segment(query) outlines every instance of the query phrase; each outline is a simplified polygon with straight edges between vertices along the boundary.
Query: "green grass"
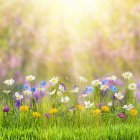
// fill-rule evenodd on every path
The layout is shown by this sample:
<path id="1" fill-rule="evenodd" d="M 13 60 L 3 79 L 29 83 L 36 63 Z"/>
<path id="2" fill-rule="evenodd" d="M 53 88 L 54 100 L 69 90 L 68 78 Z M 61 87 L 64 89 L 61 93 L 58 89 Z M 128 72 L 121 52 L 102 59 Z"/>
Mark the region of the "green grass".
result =
<path id="1" fill-rule="evenodd" d="M 52 127 L 48 126 L 47 125 L 45 129 L 38 129 L 34 128 L 26 129 L 23 130 L 22 128 L 12 129 L 0 129 L 0 140 L 139 140 L 140 138 L 140 133 L 139 135 L 140 130 L 140 126 L 139 128 L 137 123 L 137 125 L 127 124 L 120 124 L 116 125 L 109 125 L 97 127 L 96 126 L 90 127 L 68 127 L 64 127 L 54 126 Z"/>

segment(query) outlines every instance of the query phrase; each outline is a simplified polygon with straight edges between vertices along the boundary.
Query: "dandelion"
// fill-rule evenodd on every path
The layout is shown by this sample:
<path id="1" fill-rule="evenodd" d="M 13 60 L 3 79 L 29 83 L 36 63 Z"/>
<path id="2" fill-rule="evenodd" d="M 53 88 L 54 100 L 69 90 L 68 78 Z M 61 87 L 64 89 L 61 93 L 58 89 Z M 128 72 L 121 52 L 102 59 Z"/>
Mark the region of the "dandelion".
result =
<path id="1" fill-rule="evenodd" d="M 6 80 L 5 79 L 4 84 L 9 86 L 13 85 L 15 81 L 11 78 L 12 79 Z"/>
<path id="2" fill-rule="evenodd" d="M 111 106 L 113 105 L 112 102 L 110 102 L 106 105 Z"/>
<path id="3" fill-rule="evenodd" d="M 66 97 L 62 97 L 61 100 L 62 103 L 67 103 L 70 99 L 67 95 Z"/>
<path id="4" fill-rule="evenodd" d="M 3 112 L 8 113 L 10 110 L 10 108 L 8 107 L 4 107 L 3 110 Z"/>
<path id="5" fill-rule="evenodd" d="M 19 110 L 23 112 L 27 112 L 29 109 L 29 107 L 27 106 L 20 106 Z"/>
<path id="6" fill-rule="evenodd" d="M 77 107 L 76 108 L 81 111 L 84 110 L 84 106 L 83 106 L 79 104 L 75 106 Z"/>
<path id="7" fill-rule="evenodd" d="M 81 76 L 79 78 L 80 82 L 86 83 L 88 80 L 85 78 Z"/>
<path id="8" fill-rule="evenodd" d="M 58 109 L 54 108 L 50 109 L 49 113 L 52 114 L 54 114 L 58 112 Z"/>
<path id="9" fill-rule="evenodd" d="M 32 114 L 34 118 L 39 118 L 40 117 L 40 113 L 36 112 L 33 112 Z"/>
<path id="10" fill-rule="evenodd" d="M 115 76 L 111 76 L 106 79 L 110 81 L 114 81 L 118 78 Z"/>
<path id="11" fill-rule="evenodd" d="M 129 113 L 130 113 L 131 116 L 136 116 L 138 113 L 139 112 L 135 109 L 131 109 Z"/>
<path id="12" fill-rule="evenodd" d="M 84 102 L 85 108 L 89 108 L 93 107 L 94 103 L 90 103 L 90 101 L 86 101 Z"/>
<path id="13" fill-rule="evenodd" d="M 126 115 L 124 113 L 120 113 L 116 115 L 120 118 L 126 118 Z"/>
<path id="14" fill-rule="evenodd" d="M 97 87 L 97 86 L 101 85 L 101 84 L 100 80 L 93 80 L 91 83 L 92 85 Z"/>
<path id="15" fill-rule="evenodd" d="M 20 100 L 24 98 L 22 94 L 21 96 L 17 91 L 14 96 L 16 100 Z"/>
<path id="16" fill-rule="evenodd" d="M 35 76 L 31 75 L 27 76 L 26 77 L 26 81 L 30 81 L 30 82 L 35 80 Z"/>
<path id="17" fill-rule="evenodd" d="M 102 106 L 101 109 L 103 112 L 109 112 L 109 107 L 107 106 Z"/>
<path id="18" fill-rule="evenodd" d="M 131 104 L 127 105 L 125 105 L 121 108 L 128 110 L 128 111 L 134 108 L 135 107 Z"/>
<path id="19" fill-rule="evenodd" d="M 49 83 L 53 85 L 53 86 L 57 84 L 58 82 L 58 77 L 53 77 L 53 78 L 49 80 Z"/>
<path id="20" fill-rule="evenodd" d="M 117 99 L 121 100 L 124 96 L 120 91 L 119 93 L 115 93 L 115 95 L 114 95 Z"/>
<path id="21" fill-rule="evenodd" d="M 93 111 L 93 115 L 97 116 L 101 115 L 101 110 L 97 109 L 96 109 L 94 110 Z"/>
<path id="22" fill-rule="evenodd" d="M 129 90 L 133 90 L 132 91 L 136 89 L 136 84 L 135 83 L 131 83 L 128 87 Z"/>
<path id="23" fill-rule="evenodd" d="M 128 71 L 128 72 L 123 73 L 122 76 L 124 79 L 128 80 L 133 77 L 133 74 L 132 73 Z"/>

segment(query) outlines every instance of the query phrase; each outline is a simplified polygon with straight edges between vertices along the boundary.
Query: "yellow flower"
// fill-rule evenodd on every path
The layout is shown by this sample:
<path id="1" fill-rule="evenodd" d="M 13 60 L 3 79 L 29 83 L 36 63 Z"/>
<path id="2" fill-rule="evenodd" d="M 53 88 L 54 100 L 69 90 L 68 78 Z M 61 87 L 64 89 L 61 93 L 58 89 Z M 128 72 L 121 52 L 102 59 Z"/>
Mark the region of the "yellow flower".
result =
<path id="1" fill-rule="evenodd" d="M 135 109 L 131 109 L 130 112 L 130 113 L 132 116 L 136 116 L 138 113 L 139 112 Z"/>
<path id="2" fill-rule="evenodd" d="M 54 108 L 50 109 L 49 113 L 52 114 L 54 114 L 58 112 L 58 109 Z"/>
<path id="3" fill-rule="evenodd" d="M 84 106 L 80 105 L 76 105 L 76 108 L 81 111 L 84 110 Z"/>
<path id="4" fill-rule="evenodd" d="M 36 112 L 33 112 L 32 114 L 34 118 L 39 118 L 40 117 L 40 113 Z"/>
<path id="5" fill-rule="evenodd" d="M 29 110 L 29 107 L 27 106 L 20 106 L 19 110 L 25 112 Z"/>
<path id="6" fill-rule="evenodd" d="M 101 110 L 105 112 L 109 112 L 109 107 L 107 106 L 103 106 L 102 105 Z"/>
<path id="7" fill-rule="evenodd" d="M 98 109 L 95 109 L 95 111 L 94 109 L 92 113 L 94 113 L 92 114 L 96 116 L 101 115 L 101 111 Z"/>

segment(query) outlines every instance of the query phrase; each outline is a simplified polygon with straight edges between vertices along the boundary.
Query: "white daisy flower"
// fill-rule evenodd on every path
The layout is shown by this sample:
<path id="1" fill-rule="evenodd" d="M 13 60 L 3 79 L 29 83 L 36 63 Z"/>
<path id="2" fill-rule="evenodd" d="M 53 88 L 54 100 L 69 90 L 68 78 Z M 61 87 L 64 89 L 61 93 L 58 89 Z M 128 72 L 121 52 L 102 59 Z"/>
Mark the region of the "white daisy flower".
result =
<path id="1" fill-rule="evenodd" d="M 80 82 L 86 83 L 88 80 L 85 78 L 81 76 L 79 78 Z"/>
<path id="2" fill-rule="evenodd" d="M 50 95 L 51 95 L 55 94 L 56 90 L 55 88 L 53 91 L 48 93 Z"/>
<path id="3" fill-rule="evenodd" d="M 90 101 L 86 101 L 84 102 L 85 108 L 89 108 L 93 107 L 94 103 L 90 103 Z"/>
<path id="4" fill-rule="evenodd" d="M 128 71 L 128 72 L 123 73 L 122 76 L 124 79 L 128 80 L 133 77 L 133 74 L 132 73 Z"/>
<path id="5" fill-rule="evenodd" d="M 135 107 L 131 104 L 127 105 L 123 105 L 125 106 L 121 107 L 129 111 L 130 110 L 134 108 Z"/>
<path id="6" fill-rule="evenodd" d="M 111 106 L 113 105 L 112 102 L 110 102 L 106 105 Z"/>
<path id="7" fill-rule="evenodd" d="M 101 85 L 101 81 L 99 80 L 94 80 L 90 83 L 94 86 L 97 86 Z"/>
<path id="8" fill-rule="evenodd" d="M 26 81 L 34 81 L 35 80 L 35 76 L 31 75 L 27 76 L 26 77 Z"/>
<path id="9" fill-rule="evenodd" d="M 70 99 L 67 95 L 66 97 L 62 97 L 60 101 L 63 103 L 67 103 Z"/>
<path id="10" fill-rule="evenodd" d="M 14 95 L 16 100 L 20 100 L 24 98 L 22 94 L 21 96 L 17 91 L 15 94 L 16 95 Z"/>
<path id="11" fill-rule="evenodd" d="M 114 95 L 117 99 L 121 100 L 124 96 L 120 91 L 119 93 L 115 93 L 115 95 Z"/>
<path id="12" fill-rule="evenodd" d="M 111 76 L 106 79 L 110 81 L 114 81 L 118 78 L 115 76 Z"/>
<path id="13" fill-rule="evenodd" d="M 56 85 L 58 82 L 58 77 L 53 77 L 53 78 L 49 80 L 49 83 L 53 85 Z"/>
<path id="14" fill-rule="evenodd" d="M 101 85 L 100 90 L 101 90 L 105 91 L 109 89 L 109 86 L 105 85 Z"/>
<path id="15" fill-rule="evenodd" d="M 129 90 L 135 90 L 136 88 L 137 87 L 135 83 L 131 83 L 128 87 Z"/>
<path id="16" fill-rule="evenodd" d="M 9 86 L 14 84 L 15 81 L 11 78 L 12 79 L 6 80 L 5 79 L 4 84 Z"/>

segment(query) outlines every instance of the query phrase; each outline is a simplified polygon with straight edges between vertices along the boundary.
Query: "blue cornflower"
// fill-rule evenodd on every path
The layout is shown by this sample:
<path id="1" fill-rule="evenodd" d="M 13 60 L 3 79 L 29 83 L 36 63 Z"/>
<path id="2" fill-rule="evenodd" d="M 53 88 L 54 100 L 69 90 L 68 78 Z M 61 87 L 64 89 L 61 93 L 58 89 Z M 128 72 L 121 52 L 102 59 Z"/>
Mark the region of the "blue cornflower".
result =
<path id="1" fill-rule="evenodd" d="M 36 89 L 33 87 L 29 90 L 32 92 L 35 92 Z"/>
<path id="2" fill-rule="evenodd" d="M 117 91 L 117 87 L 115 86 L 111 86 L 110 89 L 112 92 L 116 92 Z"/>
<path id="3" fill-rule="evenodd" d="M 102 85 L 106 85 L 108 82 L 108 80 L 107 79 L 103 79 L 102 81 Z"/>
<path id="4" fill-rule="evenodd" d="M 41 87 L 45 87 L 46 85 L 46 81 L 41 81 L 40 83 Z"/>
<path id="5" fill-rule="evenodd" d="M 18 90 L 22 90 L 22 86 L 18 86 Z"/>
<path id="6" fill-rule="evenodd" d="M 26 84 L 24 84 L 23 87 L 26 91 L 28 89 L 28 85 Z"/>
<path id="7" fill-rule="evenodd" d="M 94 88 L 92 87 L 86 87 L 84 91 L 84 93 L 92 93 L 94 90 Z"/>

